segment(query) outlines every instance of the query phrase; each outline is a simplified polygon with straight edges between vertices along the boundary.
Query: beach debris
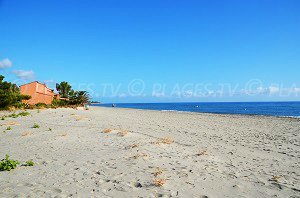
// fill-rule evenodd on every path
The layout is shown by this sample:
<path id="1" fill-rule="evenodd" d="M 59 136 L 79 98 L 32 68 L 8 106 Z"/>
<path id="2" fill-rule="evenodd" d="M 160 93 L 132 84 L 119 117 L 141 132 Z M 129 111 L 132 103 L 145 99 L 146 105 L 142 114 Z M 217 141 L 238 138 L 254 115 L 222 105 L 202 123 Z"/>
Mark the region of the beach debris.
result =
<path id="1" fill-rule="evenodd" d="M 136 182 L 134 186 L 137 188 L 142 188 L 143 187 L 141 183 L 137 182 Z"/>
<path id="2" fill-rule="evenodd" d="M 205 150 L 201 150 L 195 155 L 199 156 L 208 155 L 208 153 L 206 149 Z"/>

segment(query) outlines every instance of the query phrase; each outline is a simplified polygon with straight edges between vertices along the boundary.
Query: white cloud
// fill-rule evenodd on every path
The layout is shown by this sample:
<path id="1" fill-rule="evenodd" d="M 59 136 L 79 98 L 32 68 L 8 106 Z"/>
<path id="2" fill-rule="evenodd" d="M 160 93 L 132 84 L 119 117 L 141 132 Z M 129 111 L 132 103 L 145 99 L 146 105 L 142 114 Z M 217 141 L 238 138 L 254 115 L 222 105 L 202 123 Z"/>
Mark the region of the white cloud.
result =
<path id="1" fill-rule="evenodd" d="M 34 79 L 34 72 L 30 70 L 31 71 L 21 70 L 14 70 L 13 73 L 19 78 L 23 80 L 30 80 Z"/>
<path id="2" fill-rule="evenodd" d="M 280 91 L 279 87 L 274 86 L 270 86 L 268 89 L 268 92 L 271 94 L 275 94 L 279 92 Z"/>
<path id="3" fill-rule="evenodd" d="M 8 59 L 7 58 L 0 61 L 0 69 L 3 69 L 8 68 L 12 66 L 12 62 Z"/>

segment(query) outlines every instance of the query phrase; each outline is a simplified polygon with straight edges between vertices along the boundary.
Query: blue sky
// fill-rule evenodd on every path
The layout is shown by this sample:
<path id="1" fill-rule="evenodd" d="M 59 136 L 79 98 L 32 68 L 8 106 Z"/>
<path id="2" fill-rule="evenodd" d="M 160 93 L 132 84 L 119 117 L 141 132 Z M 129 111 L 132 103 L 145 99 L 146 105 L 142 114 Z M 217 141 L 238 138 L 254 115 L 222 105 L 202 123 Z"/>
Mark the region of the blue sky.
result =
<path id="1" fill-rule="evenodd" d="M 300 0 L 256 0 L 242 1 L 238 0 L 218 1 L 199 0 L 191 1 L 161 0 L 112 0 L 108 1 L 84 0 L 56 0 L 46 1 L 0 0 L 0 71 L 7 79 L 21 84 L 28 81 L 37 80 L 47 83 L 51 87 L 55 87 L 55 82 L 69 81 L 75 89 L 83 89 L 89 91 L 94 100 L 109 102 L 160 102 L 183 101 L 254 101 L 299 100 L 300 96 Z"/>

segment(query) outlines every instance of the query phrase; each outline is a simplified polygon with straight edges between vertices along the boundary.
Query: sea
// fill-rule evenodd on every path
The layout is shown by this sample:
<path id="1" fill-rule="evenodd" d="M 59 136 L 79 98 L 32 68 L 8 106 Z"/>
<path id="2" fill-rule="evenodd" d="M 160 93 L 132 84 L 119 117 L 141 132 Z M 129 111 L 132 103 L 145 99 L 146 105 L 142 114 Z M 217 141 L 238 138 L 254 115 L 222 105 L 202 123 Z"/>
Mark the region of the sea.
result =
<path id="1" fill-rule="evenodd" d="M 116 103 L 112 104 L 112 103 L 93 104 L 93 106 L 97 106 L 112 107 L 113 105 L 118 108 L 128 108 L 141 109 L 152 110 L 167 111 L 190 112 L 206 113 L 227 114 L 255 115 L 269 116 L 286 117 L 291 117 L 300 118 L 300 102 L 183 102 L 181 103 Z"/>

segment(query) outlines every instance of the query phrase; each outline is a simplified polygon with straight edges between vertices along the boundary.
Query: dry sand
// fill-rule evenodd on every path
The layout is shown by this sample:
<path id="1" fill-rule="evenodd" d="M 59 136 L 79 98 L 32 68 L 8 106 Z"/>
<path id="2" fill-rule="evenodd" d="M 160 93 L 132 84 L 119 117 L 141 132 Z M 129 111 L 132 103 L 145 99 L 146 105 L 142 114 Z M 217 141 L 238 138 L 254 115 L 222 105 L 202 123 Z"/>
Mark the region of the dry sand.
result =
<path id="1" fill-rule="evenodd" d="M 300 119 L 253 116 L 223 115 L 169 112 L 94 107 L 87 111 L 83 111 L 71 109 L 60 109 L 30 110 L 31 116 L 0 120 L 0 158 L 4 158 L 6 154 L 22 162 L 31 159 L 36 163 L 33 167 L 19 166 L 10 172 L 4 171 L 0 173 L 0 197 L 136 197 L 300 197 Z M 12 125 L 12 130 L 1 133 L 6 130 L 8 124 Z M 35 123 L 39 124 L 41 128 L 31 128 Z M 0 116 L 9 113 L 1 111 Z"/>

